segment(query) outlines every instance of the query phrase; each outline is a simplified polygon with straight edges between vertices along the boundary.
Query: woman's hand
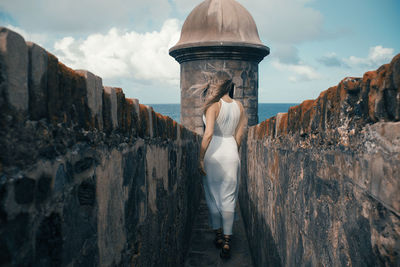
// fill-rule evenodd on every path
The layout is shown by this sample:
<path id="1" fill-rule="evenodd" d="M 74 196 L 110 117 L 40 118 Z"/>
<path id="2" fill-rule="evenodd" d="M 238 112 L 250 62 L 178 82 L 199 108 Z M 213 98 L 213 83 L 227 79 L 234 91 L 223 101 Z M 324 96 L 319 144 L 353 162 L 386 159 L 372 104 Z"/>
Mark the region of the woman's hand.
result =
<path id="1" fill-rule="evenodd" d="M 204 160 L 199 160 L 199 165 L 198 167 L 199 171 L 202 176 L 206 176 L 206 173 L 204 169 Z"/>

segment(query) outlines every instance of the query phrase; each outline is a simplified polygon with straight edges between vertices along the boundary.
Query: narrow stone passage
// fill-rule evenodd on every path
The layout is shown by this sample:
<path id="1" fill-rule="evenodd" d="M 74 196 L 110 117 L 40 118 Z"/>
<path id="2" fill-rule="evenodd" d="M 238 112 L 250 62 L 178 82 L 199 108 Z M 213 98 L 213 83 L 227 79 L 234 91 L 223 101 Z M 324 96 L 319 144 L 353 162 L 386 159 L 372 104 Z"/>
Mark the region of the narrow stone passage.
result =
<path id="1" fill-rule="evenodd" d="M 231 259 L 221 259 L 219 255 L 220 250 L 216 248 L 213 242 L 215 236 L 213 230 L 208 227 L 208 212 L 206 203 L 204 197 L 203 197 L 200 202 L 192 232 L 190 247 L 185 263 L 185 267 L 206 266 L 230 266 L 251 267 L 253 266 L 250 252 L 239 207 L 237 202 L 236 210 L 239 216 L 239 220 L 234 223 L 231 249 Z"/>

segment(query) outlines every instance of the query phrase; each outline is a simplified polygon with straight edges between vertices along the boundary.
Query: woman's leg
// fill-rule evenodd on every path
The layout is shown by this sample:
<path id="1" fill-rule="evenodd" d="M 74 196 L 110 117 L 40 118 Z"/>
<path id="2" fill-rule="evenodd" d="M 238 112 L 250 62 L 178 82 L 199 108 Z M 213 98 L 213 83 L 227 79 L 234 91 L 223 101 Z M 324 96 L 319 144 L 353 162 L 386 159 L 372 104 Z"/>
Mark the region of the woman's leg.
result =
<path id="1" fill-rule="evenodd" d="M 223 225 L 223 231 L 225 235 L 232 235 L 232 231 L 234 219 L 234 212 L 222 211 Z"/>
<path id="2" fill-rule="evenodd" d="M 216 207 L 216 202 L 210 191 L 209 185 L 205 176 L 203 179 L 203 185 L 205 196 L 205 198 L 209 213 L 209 224 L 212 229 L 215 230 L 222 228 L 222 218 L 217 206 Z"/>

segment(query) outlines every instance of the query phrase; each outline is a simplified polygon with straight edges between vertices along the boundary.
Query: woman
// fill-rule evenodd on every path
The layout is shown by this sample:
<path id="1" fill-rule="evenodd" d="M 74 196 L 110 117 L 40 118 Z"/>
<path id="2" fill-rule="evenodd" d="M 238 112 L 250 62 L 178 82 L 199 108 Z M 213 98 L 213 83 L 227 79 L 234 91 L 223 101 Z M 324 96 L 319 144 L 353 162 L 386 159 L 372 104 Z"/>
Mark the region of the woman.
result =
<path id="1" fill-rule="evenodd" d="M 235 216 L 235 207 L 238 190 L 238 180 L 240 173 L 240 160 L 238 151 L 240 146 L 243 133 L 247 122 L 243 107 L 241 103 L 231 98 L 228 94 L 233 90 L 234 86 L 232 79 L 226 72 L 220 71 L 214 75 L 214 86 L 211 96 L 205 103 L 204 107 L 203 120 L 206 126 L 201 145 L 199 159 L 199 169 L 203 176 L 203 182 L 206 200 L 209 211 L 209 223 L 216 233 L 215 244 L 221 251 L 220 256 L 227 259 L 230 255 L 230 243 L 233 223 Z"/>

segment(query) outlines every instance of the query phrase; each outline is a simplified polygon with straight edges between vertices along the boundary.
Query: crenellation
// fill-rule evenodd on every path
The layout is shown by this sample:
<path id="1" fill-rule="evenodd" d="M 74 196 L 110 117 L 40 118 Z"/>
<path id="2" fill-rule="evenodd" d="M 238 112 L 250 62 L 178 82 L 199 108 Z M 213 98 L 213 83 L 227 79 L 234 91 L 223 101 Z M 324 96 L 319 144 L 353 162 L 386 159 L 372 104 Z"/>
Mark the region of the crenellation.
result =
<path id="1" fill-rule="evenodd" d="M 390 64 L 386 64 L 374 71 L 367 72 L 362 79 L 351 77 L 345 78 L 336 86 L 331 87 L 321 93 L 317 99 L 304 101 L 299 105 L 289 108 L 288 113 L 280 113 L 250 128 L 248 132 L 247 139 L 242 148 L 242 176 L 247 178 L 241 180 L 240 203 L 253 256 L 256 266 L 283 266 L 302 265 L 345 266 L 349 265 L 358 266 L 365 264 L 371 266 L 395 266 L 400 262 L 399 253 L 400 234 L 396 226 L 400 223 L 399 217 L 400 189 L 400 123 L 392 111 L 399 109 L 394 92 L 398 92 L 400 88 L 394 86 L 393 78 L 400 73 L 400 55 L 396 55 Z"/>
<path id="2" fill-rule="evenodd" d="M 104 128 L 109 131 L 115 130 L 118 126 L 117 107 L 117 96 L 115 88 L 106 86 L 104 87 L 103 100 L 103 116 Z"/>
<path id="3" fill-rule="evenodd" d="M 48 55 L 45 49 L 31 42 L 27 42 L 28 49 L 29 53 L 29 65 L 28 76 L 29 98 L 29 112 L 31 120 L 38 120 L 42 118 L 47 118 L 48 111 L 46 106 L 48 96 L 47 79 L 48 59 Z"/>
<path id="4" fill-rule="evenodd" d="M 22 36 L 4 27 L 0 27 L 0 57 L 1 61 L 0 70 L 0 105 L 3 111 L 5 108 L 14 110 L 18 113 L 22 113 L 22 117 L 28 111 L 29 105 L 28 76 L 28 62 L 29 58 L 28 53 L 28 48 Z"/>
<path id="5" fill-rule="evenodd" d="M 86 84 L 86 93 L 85 97 L 87 98 L 87 104 L 89 108 L 93 122 L 93 125 L 100 130 L 102 130 L 103 126 L 102 106 L 103 100 L 103 87 L 101 78 L 88 71 L 84 70 L 76 70 L 75 72 L 84 77 Z"/>
<path id="6" fill-rule="evenodd" d="M 187 246 L 176 245 L 161 253 L 161 247 L 153 244 L 179 244 L 188 243 L 196 209 L 200 196 L 200 176 L 193 163 L 197 161 L 200 138 L 170 118 L 154 112 L 153 108 L 140 104 L 137 99 L 126 98 L 121 88 L 103 86 L 101 78 L 87 71 L 75 71 L 59 62 L 57 58 L 34 43 L 28 43 L 26 48 L 22 37 L 8 29 L 0 28 L 0 48 L 0 63 L 0 81 L 1 99 L 0 126 L 0 250 L 0 265 L 91 266 L 95 265 L 146 266 L 159 266 L 168 261 L 172 267 L 183 264 Z M 23 53 L 16 56 L 20 45 L 26 52 L 27 62 L 10 62 L 11 56 L 17 60 Z M 26 87 L 26 105 L 14 97 Z M 27 67 L 25 72 L 16 68 L 23 63 Z M 18 46 L 7 48 L 13 42 L 17 42 Z"/>

